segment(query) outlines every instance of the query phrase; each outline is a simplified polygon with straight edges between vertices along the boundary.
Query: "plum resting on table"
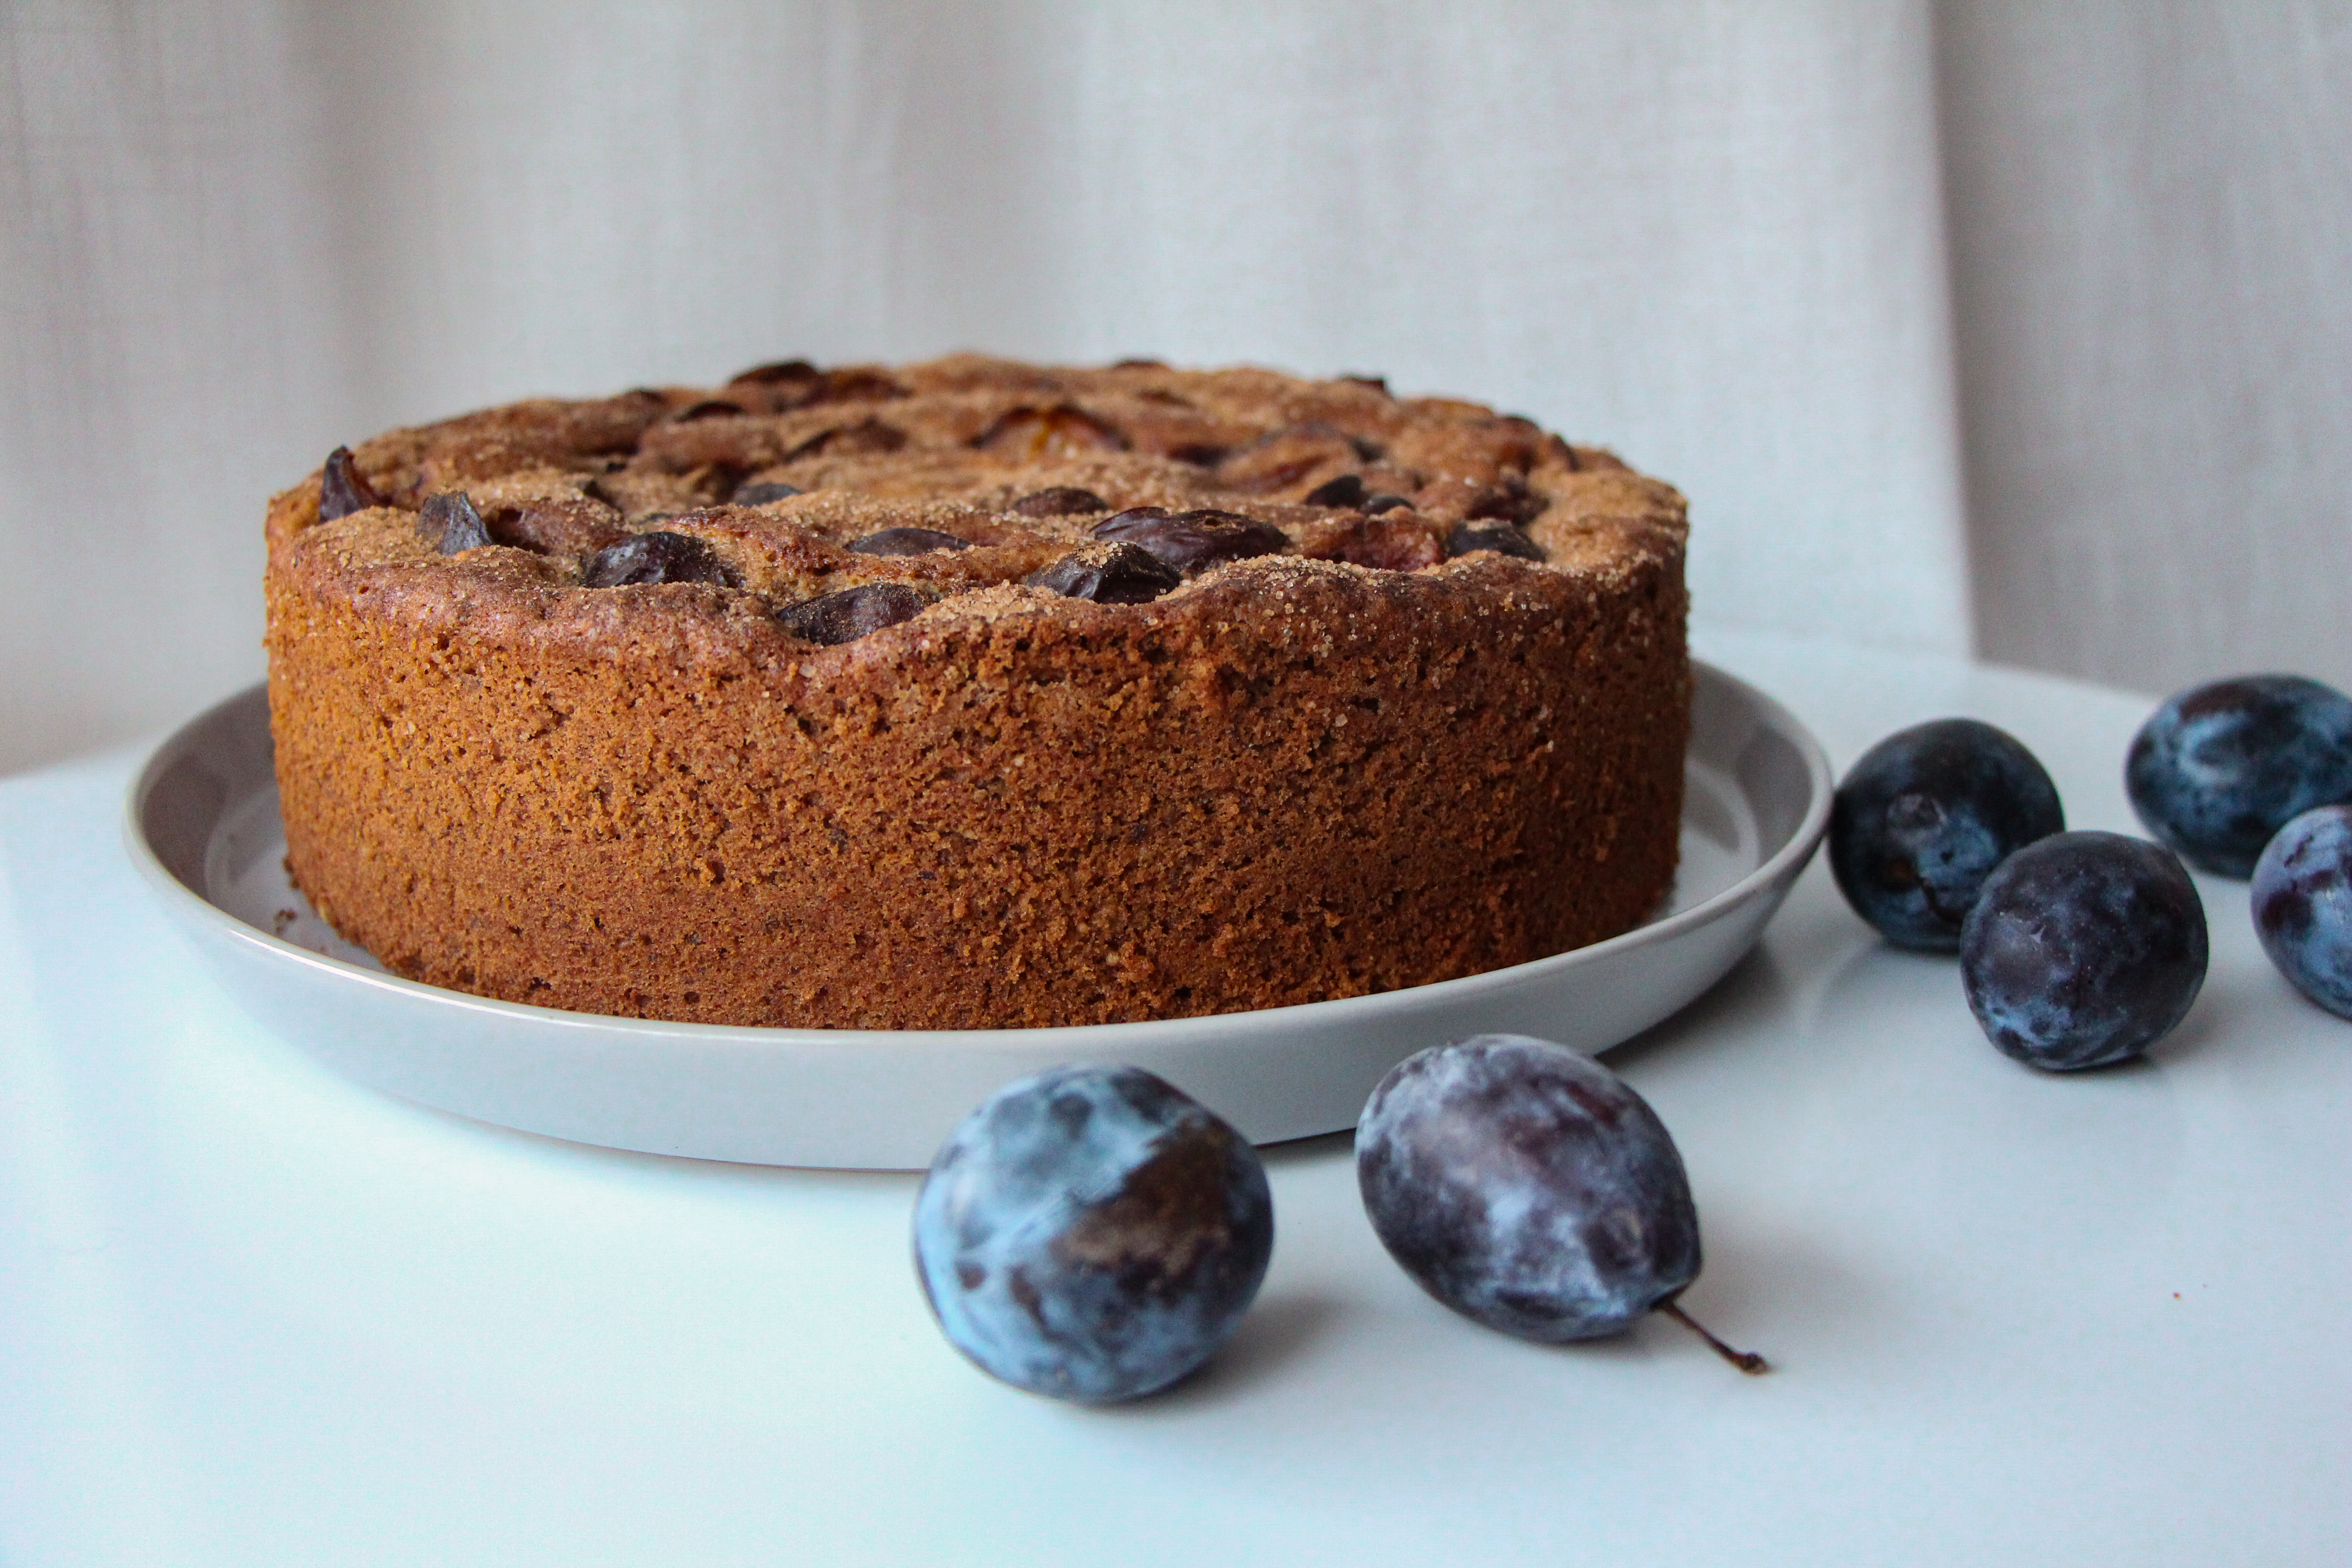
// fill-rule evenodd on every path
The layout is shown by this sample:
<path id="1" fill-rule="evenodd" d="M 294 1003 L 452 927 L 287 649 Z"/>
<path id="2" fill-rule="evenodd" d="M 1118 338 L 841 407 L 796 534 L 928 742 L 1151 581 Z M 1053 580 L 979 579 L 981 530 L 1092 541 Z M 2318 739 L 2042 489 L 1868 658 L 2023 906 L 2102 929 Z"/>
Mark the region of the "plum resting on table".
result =
<path id="1" fill-rule="evenodd" d="M 2200 900 L 2181 861 L 2167 848 L 2123 835 L 2086 831 L 2056 835 L 2015 852 L 1986 882 L 1964 928 L 1959 957 L 1968 1004 L 1991 1042 L 2014 1058 L 2045 1069 L 2067 1070 L 2108 1065 L 2140 1054 L 2179 1023 L 2201 988 L 2209 958 L 2208 930 Z"/>
<path id="2" fill-rule="evenodd" d="M 1649 1310 L 1666 1309 L 1698 1274 L 1701 1258 L 1697 1219 L 1683 1163 L 1667 1131 L 1646 1102 L 1606 1067 L 1561 1045 L 1517 1035 L 1480 1035 L 1426 1049 L 1399 1064 L 1377 1086 L 1358 1123 L 1356 1149 L 1360 1189 L 1376 1234 L 1406 1271 L 1439 1302 L 1483 1324 L 1532 1342 L 1564 1342 L 1621 1333 Z M 1742 1357 L 1707 1338 L 1745 1370 L 1764 1370 L 1760 1358 Z"/>
<path id="3" fill-rule="evenodd" d="M 2138 731 L 2126 756 L 2126 784 L 2135 810 L 2154 837 L 2204 870 L 2239 879 L 2248 878 L 2265 844 L 2291 819 L 2312 807 L 2352 801 L 2352 699 L 2319 682 L 2294 676 L 2261 675 L 2220 681 L 2178 694 L 2164 703 Z"/>
<path id="4" fill-rule="evenodd" d="M 2338 1016 L 2352 1018 L 2352 805 L 2331 805 L 2306 812 L 2291 820 L 2266 846 L 2253 870 L 2250 902 L 2259 940 L 2278 970 L 2310 1000 Z"/>
<path id="5" fill-rule="evenodd" d="M 2028 749 L 2003 731 L 1971 719 L 1948 719 L 1914 726 L 1889 736 L 1867 751 L 1843 779 L 1834 795 L 1828 841 L 1830 864 L 1839 887 L 1854 910 L 1889 940 L 1904 947 L 1948 952 L 1958 947 L 1964 921 L 1985 879 L 2008 855 L 2027 844 L 2064 829 L 2061 799 L 2047 772 Z"/>
<path id="6" fill-rule="evenodd" d="M 1258 1154 L 1234 1128 L 1163 1080 L 1135 1068 L 1061 1067 L 1013 1082 L 992 1097 L 960 1125 L 936 1157 L 917 1198 L 912 1232 L 918 1275 L 947 1339 L 986 1373 L 1024 1390 L 1092 1405 L 1131 1399 L 1170 1385 L 1204 1362 L 1236 1329 L 1265 1275 L 1274 1239 L 1271 1194 Z"/>

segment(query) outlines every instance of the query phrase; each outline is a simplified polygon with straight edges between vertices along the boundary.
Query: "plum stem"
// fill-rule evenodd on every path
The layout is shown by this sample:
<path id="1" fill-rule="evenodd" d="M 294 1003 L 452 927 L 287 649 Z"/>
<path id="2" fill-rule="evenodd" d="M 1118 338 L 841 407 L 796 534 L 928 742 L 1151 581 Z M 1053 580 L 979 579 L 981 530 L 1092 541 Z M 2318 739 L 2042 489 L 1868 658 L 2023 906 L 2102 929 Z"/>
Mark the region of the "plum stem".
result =
<path id="1" fill-rule="evenodd" d="M 1678 1322 L 1700 1338 L 1727 1362 L 1745 1374 L 1763 1374 L 1770 1370 L 1769 1364 L 1761 1354 L 1736 1350 L 1691 1317 L 1675 1301 L 1659 1303 L 1656 1310 Z"/>

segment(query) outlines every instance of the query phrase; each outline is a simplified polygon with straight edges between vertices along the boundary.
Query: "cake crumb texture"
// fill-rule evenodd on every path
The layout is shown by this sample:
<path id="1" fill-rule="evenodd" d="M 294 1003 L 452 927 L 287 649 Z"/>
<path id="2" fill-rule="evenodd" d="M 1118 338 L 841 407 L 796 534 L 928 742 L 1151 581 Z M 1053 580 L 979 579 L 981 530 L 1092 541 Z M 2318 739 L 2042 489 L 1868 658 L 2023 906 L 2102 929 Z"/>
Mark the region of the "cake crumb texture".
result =
<path id="1" fill-rule="evenodd" d="M 1265 1008 L 1429 983 L 1561 952 L 1638 924 L 1672 888 L 1690 700 L 1680 497 L 1611 458 L 1477 405 L 1258 371 L 1065 370 L 962 356 L 908 368 L 766 366 L 718 389 L 659 389 L 583 404 L 541 400 L 383 437 L 353 448 L 356 491 L 310 478 L 271 504 L 268 584 L 271 716 L 292 875 L 322 916 L 401 975 L 484 995 L 590 1013 L 723 1023 L 853 1028 L 976 1028 L 1097 1023 Z M 1117 537 L 1166 562 L 1135 602 L 1097 602 L 1029 582 Z M 490 543 L 435 533 L 462 491 Z M 585 581 L 649 559 L 675 575 L 592 589 Z M 857 589 L 863 620 L 786 613 Z"/>

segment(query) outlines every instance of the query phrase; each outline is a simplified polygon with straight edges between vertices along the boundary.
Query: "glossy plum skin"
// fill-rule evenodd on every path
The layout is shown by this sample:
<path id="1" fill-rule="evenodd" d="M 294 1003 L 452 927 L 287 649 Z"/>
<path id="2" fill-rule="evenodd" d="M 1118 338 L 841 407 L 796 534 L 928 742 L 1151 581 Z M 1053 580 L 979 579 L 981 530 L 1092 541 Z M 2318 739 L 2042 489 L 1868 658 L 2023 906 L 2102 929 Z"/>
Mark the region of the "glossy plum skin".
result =
<path id="1" fill-rule="evenodd" d="M 1148 604 L 1182 583 L 1182 573 L 1137 544 L 1113 542 L 1083 547 L 1024 578 L 1024 583 L 1066 596 L 1111 605 Z"/>
<path id="2" fill-rule="evenodd" d="M 2187 1013 L 2202 985 L 2209 957 L 2208 930 L 2201 901 L 2185 868 L 2171 851 L 2139 839 L 2101 831 L 2052 836 L 2016 852 L 1988 879 L 1964 928 L 1959 960 L 1969 1005 L 1992 1043 L 2015 1059 L 2052 1071 L 2107 1066 L 2138 1055 L 2170 1031 Z"/>
<path id="3" fill-rule="evenodd" d="M 583 585 L 596 589 L 674 583 L 727 584 L 730 578 L 724 564 L 697 538 L 667 531 L 655 531 L 635 535 L 601 550 L 586 563 Z"/>
<path id="4" fill-rule="evenodd" d="M 2292 675 L 2257 675 L 2220 681 L 2177 694 L 2161 705 L 2137 734 L 2126 755 L 2126 784 L 2135 811 L 2154 837 L 2201 869 L 2242 879 L 2249 877 L 2264 846 L 2291 818 L 2316 806 L 2352 801 L 2352 699 L 2321 683 Z"/>
<path id="5" fill-rule="evenodd" d="M 926 607 L 927 601 L 912 588 L 894 582 L 860 584 L 788 605 L 776 613 L 776 619 L 797 636 L 824 646 L 838 646 L 911 618 Z"/>
<path id="6" fill-rule="evenodd" d="M 1261 1160 L 1236 1130 L 1160 1079 L 1135 1068 L 1079 1066 L 1055 1068 L 1008 1084 L 963 1121 L 935 1158 L 916 1201 L 912 1230 L 917 1273 L 946 1338 L 985 1373 L 1030 1392 L 1087 1405 L 1139 1398 L 1171 1384 L 1202 1363 L 1235 1331 L 1264 1279 L 1274 1242 L 1272 1199 Z"/>
<path id="7" fill-rule="evenodd" d="M 1360 1190 L 1376 1234 L 1406 1271 L 1437 1300 L 1480 1323 L 1538 1342 L 1564 1342 L 1616 1334 L 1681 1292 L 1700 1271 L 1698 1221 L 1680 1155 L 1653 1110 L 1607 1068 L 1562 1046 L 1522 1036 L 1481 1035 L 1430 1048 L 1398 1065 L 1378 1085 L 1360 1118 L 1355 1141 Z"/>
<path id="8" fill-rule="evenodd" d="M 1211 508 L 1172 513 L 1157 506 L 1125 510 L 1093 526 L 1093 538 L 1131 543 L 1179 573 L 1190 574 L 1215 564 L 1281 552 L 1287 541 L 1278 529 L 1260 521 Z"/>
<path id="9" fill-rule="evenodd" d="M 2259 858 L 2252 878 L 2251 907 L 2257 935 L 2275 967 L 2313 1003 L 2341 1016 L 2352 1019 L 2352 805 L 2330 805 L 2300 814 L 2276 834 Z"/>
<path id="10" fill-rule="evenodd" d="M 1850 904 L 1863 919 L 1899 946 L 1945 952 L 1958 949 L 1963 923 L 1986 878 L 2013 851 L 2064 829 L 2063 805 L 2048 773 L 2028 749 L 2003 731 L 1972 719 L 1947 719 L 1900 731 L 1874 745 L 1850 770 L 1834 795 L 1828 843 L 1832 876 Z"/>

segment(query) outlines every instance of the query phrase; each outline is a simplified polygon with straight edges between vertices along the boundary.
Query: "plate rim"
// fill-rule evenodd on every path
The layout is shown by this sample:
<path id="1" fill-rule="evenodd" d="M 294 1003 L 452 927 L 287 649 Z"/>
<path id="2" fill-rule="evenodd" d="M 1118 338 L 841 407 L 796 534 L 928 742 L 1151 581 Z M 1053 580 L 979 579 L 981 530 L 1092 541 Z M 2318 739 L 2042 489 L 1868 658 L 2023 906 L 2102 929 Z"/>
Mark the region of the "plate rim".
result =
<path id="1" fill-rule="evenodd" d="M 716 1024 L 587 1014 L 474 995 L 376 971 L 301 947 L 244 921 L 183 881 L 162 859 L 146 835 L 145 807 L 165 772 L 194 745 L 197 732 L 266 694 L 267 681 L 257 681 L 210 705 L 170 732 L 146 757 L 125 795 L 121 822 L 124 851 L 143 879 L 183 921 L 246 946 L 261 956 L 425 1005 L 451 1006 L 530 1026 L 696 1041 L 716 1047 L 869 1048 L 877 1042 L 980 1051 L 1016 1043 L 1026 1048 L 1095 1042 L 1107 1047 L 1226 1027 L 1253 1032 L 1314 1009 L 1318 1019 L 1343 1023 L 1351 1013 L 1391 1010 L 1406 999 L 1443 1004 L 1544 979 L 1556 973 L 1672 939 L 1718 919 L 1803 868 L 1825 834 L 1835 785 L 1826 753 L 1812 731 L 1774 696 L 1715 664 L 1692 657 L 1694 690 L 1702 673 L 1732 688 L 1761 723 L 1795 746 L 1804 764 L 1809 795 L 1804 812 L 1785 844 L 1729 886 L 1687 909 L 1598 942 L 1514 965 L 1415 986 L 1233 1013 L 1100 1024 L 973 1030 L 866 1030 Z"/>

